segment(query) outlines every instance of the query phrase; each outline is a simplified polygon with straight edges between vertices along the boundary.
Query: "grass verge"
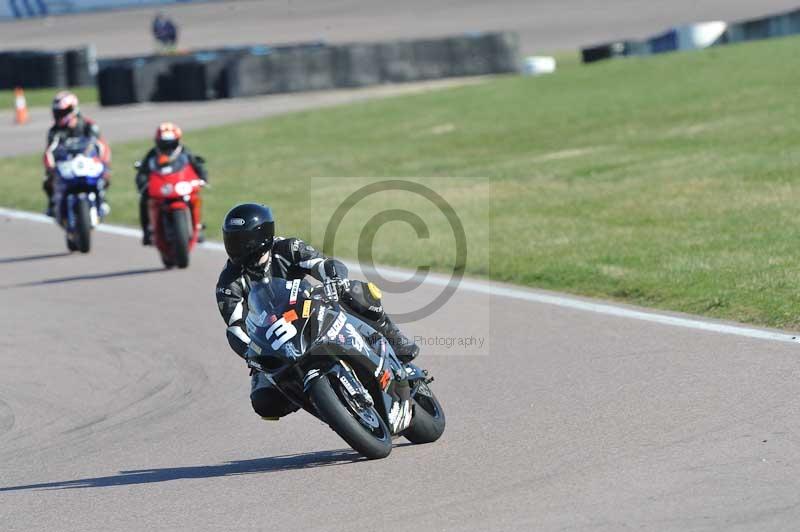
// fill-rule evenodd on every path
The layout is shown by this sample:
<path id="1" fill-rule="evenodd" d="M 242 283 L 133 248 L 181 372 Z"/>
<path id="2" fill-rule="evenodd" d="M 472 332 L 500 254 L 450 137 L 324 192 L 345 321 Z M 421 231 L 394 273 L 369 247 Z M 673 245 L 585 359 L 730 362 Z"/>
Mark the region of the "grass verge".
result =
<path id="1" fill-rule="evenodd" d="M 208 159 L 214 188 L 205 196 L 210 236 L 219 237 L 219 220 L 235 202 L 257 199 L 277 207 L 281 234 L 297 234 L 319 243 L 318 214 L 339 204 L 346 195 L 333 178 L 352 176 L 417 178 L 442 192 L 467 224 L 471 239 L 468 273 L 521 284 L 776 327 L 800 328 L 800 317 L 797 177 L 800 166 L 800 72 L 795 67 L 800 39 L 791 38 L 655 57 L 610 61 L 541 78 L 505 78 L 482 85 L 261 120 L 187 134 L 188 145 Z M 421 255 L 436 269 L 446 270 L 453 261 L 435 247 L 440 241 L 420 242 L 406 226 L 391 224 L 380 230 L 375 260 L 415 267 Z M 41 210 L 38 156 L 1 160 L 0 204 Z M 136 224 L 136 202 L 128 164 L 145 151 L 146 141 L 115 146 L 116 182 L 111 192 L 114 207 L 112 222 Z M 359 224 L 344 224 L 340 238 L 343 256 L 355 256 Z M 375 200 L 375 206 L 398 206 L 392 196 Z M 309 197 L 311 178 L 332 178 L 316 184 L 318 190 Z M 437 182 L 434 177 L 459 177 Z M 445 227 L 440 219 L 432 229 Z"/>
<path id="2" fill-rule="evenodd" d="M 50 88 L 42 88 L 40 89 L 25 89 L 24 93 L 26 98 L 26 102 L 29 108 L 36 107 L 50 107 L 53 97 L 60 89 Z M 96 87 L 74 87 L 69 89 L 76 94 L 82 104 L 93 103 L 97 103 L 98 99 Z M 0 90 L 0 100 L 4 105 L 6 109 L 13 109 L 15 104 L 14 90 Z"/>

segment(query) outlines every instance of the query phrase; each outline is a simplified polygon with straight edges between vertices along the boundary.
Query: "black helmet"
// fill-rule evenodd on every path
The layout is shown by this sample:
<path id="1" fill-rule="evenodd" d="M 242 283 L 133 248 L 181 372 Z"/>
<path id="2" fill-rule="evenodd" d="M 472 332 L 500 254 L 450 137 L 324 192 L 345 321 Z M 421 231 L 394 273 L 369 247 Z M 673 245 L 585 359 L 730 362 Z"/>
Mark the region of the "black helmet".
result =
<path id="1" fill-rule="evenodd" d="M 239 265 L 248 266 L 260 259 L 262 255 L 271 249 L 274 237 L 274 219 L 270 208 L 261 204 L 246 203 L 237 205 L 228 212 L 224 219 L 222 230 L 225 249 L 232 263 Z"/>

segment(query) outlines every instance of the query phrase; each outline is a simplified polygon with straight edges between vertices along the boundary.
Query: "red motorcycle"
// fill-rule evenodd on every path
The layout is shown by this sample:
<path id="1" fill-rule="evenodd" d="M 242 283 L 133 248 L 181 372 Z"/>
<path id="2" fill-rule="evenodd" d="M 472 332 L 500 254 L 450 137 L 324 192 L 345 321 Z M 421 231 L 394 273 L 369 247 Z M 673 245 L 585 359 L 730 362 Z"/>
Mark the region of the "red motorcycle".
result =
<path id="1" fill-rule="evenodd" d="M 149 174 L 148 188 L 150 217 L 153 242 L 160 253 L 163 264 L 168 268 L 176 267 L 185 269 L 188 265 L 190 253 L 197 243 L 202 226 L 201 219 L 201 204 L 200 189 L 207 184 L 199 178 L 186 155 L 181 154 L 174 161 L 161 165 L 151 160 L 148 170 Z"/>

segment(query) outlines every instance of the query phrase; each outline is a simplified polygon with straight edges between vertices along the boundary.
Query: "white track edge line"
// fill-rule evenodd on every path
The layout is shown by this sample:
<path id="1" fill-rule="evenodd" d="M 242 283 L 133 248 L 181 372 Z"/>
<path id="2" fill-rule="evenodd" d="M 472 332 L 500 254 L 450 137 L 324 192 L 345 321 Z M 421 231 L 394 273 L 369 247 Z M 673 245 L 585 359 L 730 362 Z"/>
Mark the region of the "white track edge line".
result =
<path id="1" fill-rule="evenodd" d="M 586 301 L 565 296 L 538 293 L 499 285 L 488 282 L 481 282 L 463 278 L 458 284 L 458 288 L 472 292 L 556 306 L 595 313 L 678 327 L 750 338 L 790 343 L 800 343 L 798 336 L 789 334 L 735 325 L 711 322 L 636 310 L 611 304 Z M 0 207 L 0 215 L 40 223 L 54 223 L 52 219 L 44 215 Z M 141 237 L 142 233 L 137 229 L 105 224 L 101 224 L 95 230 L 106 233 L 130 237 Z M 412 272 L 398 268 L 380 267 L 368 269 L 377 273 L 408 277 Z M 436 286 L 447 286 L 451 283 L 450 279 L 439 275 L 428 275 L 421 282 Z M 204 242 L 200 247 L 216 251 L 224 251 L 223 244 L 216 242 Z M 359 265 L 347 264 L 351 267 Z"/>

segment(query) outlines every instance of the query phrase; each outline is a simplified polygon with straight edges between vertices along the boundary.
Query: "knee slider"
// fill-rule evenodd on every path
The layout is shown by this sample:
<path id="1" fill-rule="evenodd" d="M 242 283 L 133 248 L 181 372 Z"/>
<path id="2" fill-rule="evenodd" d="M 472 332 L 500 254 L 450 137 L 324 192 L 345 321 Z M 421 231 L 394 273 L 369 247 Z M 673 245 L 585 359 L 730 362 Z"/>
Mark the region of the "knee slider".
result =
<path id="1" fill-rule="evenodd" d="M 295 411 L 296 407 L 287 400 L 279 391 L 269 388 L 262 388 L 252 392 L 250 396 L 252 406 L 255 413 L 264 418 L 278 418 L 289 414 Z"/>

